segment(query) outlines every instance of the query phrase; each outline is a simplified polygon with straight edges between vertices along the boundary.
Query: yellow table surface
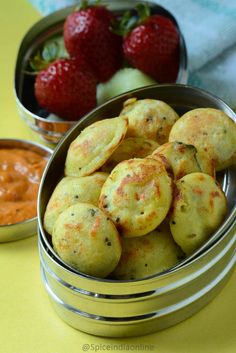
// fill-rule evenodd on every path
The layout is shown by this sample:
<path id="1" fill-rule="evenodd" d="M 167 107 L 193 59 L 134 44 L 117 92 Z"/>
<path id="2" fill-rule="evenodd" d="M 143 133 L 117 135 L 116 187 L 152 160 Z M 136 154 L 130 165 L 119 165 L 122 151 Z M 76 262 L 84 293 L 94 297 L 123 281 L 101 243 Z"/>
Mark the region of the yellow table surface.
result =
<path id="1" fill-rule="evenodd" d="M 116 339 L 95 337 L 76 330 L 64 323 L 56 314 L 52 308 L 40 278 L 39 261 L 37 246 L 37 236 L 16 242 L 0 244 L 0 353 L 77 353 L 85 351 L 110 352 L 121 351 L 167 353 L 236 353 L 236 270 L 233 274 L 221 293 L 214 300 L 198 313 L 189 319 L 173 327 L 154 334 L 133 338 Z M 13 92 L 14 68 L 18 48 L 24 35 L 31 25 L 40 18 L 40 14 L 25 0 L 3 0 L 0 7 L 0 46 L 1 50 L 0 63 L 0 137 L 13 137 L 31 139 L 32 137 L 28 129 L 17 113 Z"/>

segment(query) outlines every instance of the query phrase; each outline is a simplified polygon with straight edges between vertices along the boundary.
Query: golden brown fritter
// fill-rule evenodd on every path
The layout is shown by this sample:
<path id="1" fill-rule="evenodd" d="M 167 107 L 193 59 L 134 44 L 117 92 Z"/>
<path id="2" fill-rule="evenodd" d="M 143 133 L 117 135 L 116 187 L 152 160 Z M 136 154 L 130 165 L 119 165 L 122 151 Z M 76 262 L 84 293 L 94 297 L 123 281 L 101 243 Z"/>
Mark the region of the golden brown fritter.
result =
<path id="1" fill-rule="evenodd" d="M 153 159 L 132 159 L 119 163 L 113 170 L 103 185 L 99 201 L 99 205 L 107 214 L 112 220 L 123 235 L 129 237 L 144 235 L 153 230 L 161 223 L 166 216 L 170 207 L 172 196 L 172 182 L 161 162 Z"/>

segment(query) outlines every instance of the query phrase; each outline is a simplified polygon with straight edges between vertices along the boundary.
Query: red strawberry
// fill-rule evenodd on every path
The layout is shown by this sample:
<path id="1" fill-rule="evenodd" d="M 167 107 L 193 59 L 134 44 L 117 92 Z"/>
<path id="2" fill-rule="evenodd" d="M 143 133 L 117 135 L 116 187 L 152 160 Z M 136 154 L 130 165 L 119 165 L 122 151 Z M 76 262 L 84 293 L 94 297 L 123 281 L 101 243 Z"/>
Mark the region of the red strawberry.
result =
<path id="1" fill-rule="evenodd" d="M 77 120 L 96 106 L 96 80 L 83 62 L 73 59 L 57 59 L 37 75 L 35 83 L 35 96 L 40 106 L 57 115 L 67 120 Z"/>
<path id="2" fill-rule="evenodd" d="M 83 57 L 90 66 L 99 81 L 103 82 L 108 80 L 122 65 L 122 38 L 111 31 L 111 26 L 114 19 L 114 14 L 103 6 L 93 6 L 73 13 L 68 16 L 64 24 L 64 38 L 65 46 L 70 55 L 76 57 Z"/>
<path id="3" fill-rule="evenodd" d="M 153 78 L 160 83 L 172 82 L 176 81 L 179 67 L 179 34 L 173 22 L 169 18 L 159 15 L 152 15 L 145 20 L 124 37 L 123 48 L 124 56 L 130 64 Z"/>

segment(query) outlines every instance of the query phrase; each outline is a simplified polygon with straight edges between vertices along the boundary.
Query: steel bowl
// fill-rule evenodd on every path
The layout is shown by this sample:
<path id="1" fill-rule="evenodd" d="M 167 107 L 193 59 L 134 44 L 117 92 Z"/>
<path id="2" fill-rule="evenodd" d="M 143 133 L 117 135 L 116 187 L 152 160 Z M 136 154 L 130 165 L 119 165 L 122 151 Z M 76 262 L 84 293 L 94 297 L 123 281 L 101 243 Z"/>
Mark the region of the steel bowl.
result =
<path id="1" fill-rule="evenodd" d="M 228 201 L 228 214 L 220 228 L 193 254 L 169 270 L 138 280 L 121 281 L 95 278 L 79 272 L 63 262 L 53 249 L 50 236 L 46 233 L 43 227 L 43 217 L 48 200 L 57 183 L 63 175 L 63 169 L 67 151 L 70 144 L 84 128 L 97 120 L 111 118 L 118 115 L 122 108 L 123 103 L 127 98 L 135 97 L 139 99 L 148 98 L 163 100 L 175 109 L 180 115 L 189 110 L 201 107 L 209 107 L 222 110 L 232 119 L 236 122 L 236 115 L 223 101 L 205 91 L 190 86 L 173 84 L 175 85 L 159 85 L 141 88 L 115 98 L 104 104 L 82 118 L 76 125 L 61 141 L 56 148 L 53 156 L 48 164 L 41 182 L 38 201 L 39 237 L 39 248 L 42 278 L 45 288 L 56 311 L 61 318 L 70 325 L 80 330 L 96 335 L 117 337 L 142 335 L 169 327 L 191 316 L 212 300 L 225 284 L 235 264 L 236 233 L 236 168 L 232 167 L 227 169 L 222 176 L 222 185 Z"/>
<path id="2" fill-rule="evenodd" d="M 37 216 L 33 217 L 35 218 L 28 219 L 24 221 L 8 225 L 0 225 L 0 242 L 7 242 L 19 240 L 37 234 Z M 18 139 L 0 139 L 0 148 L 19 148 L 32 151 L 48 159 L 52 155 L 52 150 L 44 146 L 39 145 L 39 144 L 24 140 Z"/>
<path id="3" fill-rule="evenodd" d="M 49 113 L 43 110 L 38 104 L 34 95 L 34 76 L 26 74 L 29 59 L 32 55 L 45 41 L 53 36 L 62 34 L 63 28 L 63 24 L 66 18 L 75 8 L 75 6 L 70 6 L 46 16 L 31 27 L 23 39 L 19 48 L 15 70 L 15 97 L 18 110 L 20 115 L 33 132 L 35 138 L 43 143 L 47 144 L 51 147 L 59 141 L 71 127 L 75 125 L 75 121 L 51 121 L 47 119 Z M 164 15 L 170 18 L 175 23 L 180 35 L 180 64 L 178 76 L 176 82 L 179 83 L 186 83 L 188 74 L 187 69 L 187 54 L 185 42 L 183 36 L 173 15 L 162 7 L 153 2 L 148 2 L 150 5 L 151 13 Z M 126 10 L 131 9 L 141 1 L 137 0 L 106 1 L 104 0 L 100 2 L 116 13 L 121 14 Z"/>

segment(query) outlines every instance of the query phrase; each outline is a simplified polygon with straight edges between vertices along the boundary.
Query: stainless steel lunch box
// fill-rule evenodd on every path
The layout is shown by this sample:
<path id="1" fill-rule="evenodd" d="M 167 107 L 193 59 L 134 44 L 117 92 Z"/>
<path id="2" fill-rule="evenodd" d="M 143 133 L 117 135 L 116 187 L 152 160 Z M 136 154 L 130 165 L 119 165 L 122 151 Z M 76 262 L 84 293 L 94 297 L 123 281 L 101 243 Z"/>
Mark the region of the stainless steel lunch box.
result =
<path id="1" fill-rule="evenodd" d="M 180 115 L 188 110 L 200 107 L 209 107 L 221 109 L 236 122 L 236 115 L 223 101 L 205 91 L 185 85 L 155 85 L 132 91 L 115 98 L 94 110 L 86 116 L 64 137 L 55 150 L 43 176 L 40 188 L 38 201 L 39 237 L 39 248 L 42 278 L 46 290 L 56 311 L 61 318 L 70 325 L 78 329 L 95 335 L 115 337 L 136 336 L 145 334 L 169 327 L 191 316 L 212 300 L 223 287 L 230 275 L 236 260 L 235 250 L 236 246 L 236 167 L 229 168 L 222 176 L 222 184 L 228 200 L 228 215 L 223 224 L 201 248 L 191 256 L 167 271 L 139 280 L 119 281 L 95 278 L 78 272 L 63 262 L 53 250 L 50 237 L 43 229 L 43 217 L 47 202 L 56 184 L 63 174 L 63 168 L 68 147 L 81 130 L 95 121 L 116 116 L 120 111 L 125 100 L 131 97 L 160 99 L 171 105 Z"/>
<path id="2" fill-rule="evenodd" d="M 26 74 L 29 59 L 36 50 L 43 44 L 45 40 L 57 35 L 62 34 L 65 19 L 75 8 L 75 6 L 70 6 L 49 15 L 39 21 L 28 31 L 23 39 L 18 52 L 15 70 L 15 95 L 17 107 L 20 115 L 33 132 L 35 138 L 49 145 L 57 143 L 61 138 L 76 122 L 70 121 L 51 121 L 46 119 L 48 113 L 41 109 L 38 105 L 34 95 L 34 76 Z M 187 53 L 184 39 L 175 18 L 166 10 L 153 2 L 148 2 L 151 7 L 151 12 L 165 15 L 173 20 L 180 32 L 180 68 L 176 83 L 187 83 Z M 131 9 L 141 1 L 137 0 L 106 1 L 104 0 L 100 2 L 116 13 L 121 14 L 126 10 Z"/>

